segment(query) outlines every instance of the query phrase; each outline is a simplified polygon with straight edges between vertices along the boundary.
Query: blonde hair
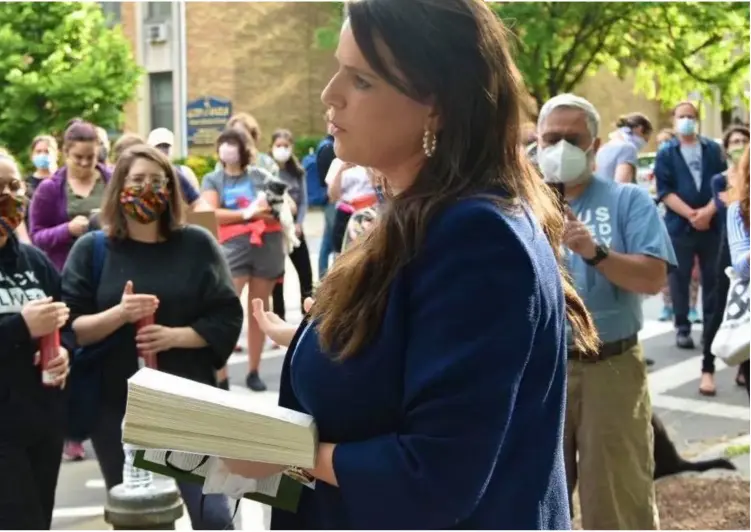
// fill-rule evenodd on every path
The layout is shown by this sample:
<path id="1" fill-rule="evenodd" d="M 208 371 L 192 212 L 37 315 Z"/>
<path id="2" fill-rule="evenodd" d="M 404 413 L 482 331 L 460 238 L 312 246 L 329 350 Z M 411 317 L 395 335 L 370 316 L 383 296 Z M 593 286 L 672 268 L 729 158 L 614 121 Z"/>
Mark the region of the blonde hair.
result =
<path id="1" fill-rule="evenodd" d="M 58 142 L 53 136 L 44 134 L 46 135 L 39 135 L 34 138 L 31 144 L 30 151 L 34 152 L 33 151 L 39 143 L 43 142 L 47 144 L 49 149 L 58 152 Z"/>

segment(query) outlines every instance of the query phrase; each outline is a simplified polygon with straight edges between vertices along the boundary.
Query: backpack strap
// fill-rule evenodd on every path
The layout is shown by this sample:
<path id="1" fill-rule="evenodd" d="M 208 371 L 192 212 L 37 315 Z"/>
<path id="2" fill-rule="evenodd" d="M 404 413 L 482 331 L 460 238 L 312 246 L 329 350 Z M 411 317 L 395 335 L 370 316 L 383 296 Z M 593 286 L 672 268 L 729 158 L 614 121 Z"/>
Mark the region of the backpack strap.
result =
<path id="1" fill-rule="evenodd" d="M 106 257 L 106 234 L 101 230 L 94 231 L 94 243 L 92 261 L 92 278 L 94 287 L 98 287 L 100 283 L 103 268 Z"/>

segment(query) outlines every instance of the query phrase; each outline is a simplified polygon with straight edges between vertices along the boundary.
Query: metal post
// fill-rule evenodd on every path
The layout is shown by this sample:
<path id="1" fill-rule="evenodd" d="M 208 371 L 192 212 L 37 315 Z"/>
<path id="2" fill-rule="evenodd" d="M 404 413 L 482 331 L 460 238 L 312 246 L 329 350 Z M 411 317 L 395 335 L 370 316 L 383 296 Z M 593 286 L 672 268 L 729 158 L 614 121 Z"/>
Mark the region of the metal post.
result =
<path id="1" fill-rule="evenodd" d="M 134 466 L 136 449 L 128 444 L 123 444 L 124 459 L 123 472 L 123 482 L 109 490 L 103 519 L 116 530 L 175 530 L 175 522 L 184 515 L 183 504 L 176 482 L 170 478 L 155 478 L 153 473 Z M 139 358 L 139 365 L 143 365 L 143 358 Z"/>
<path id="2" fill-rule="evenodd" d="M 104 513 L 104 520 L 116 530 L 175 530 L 175 522 L 182 517 L 184 512 L 182 499 L 174 479 L 160 478 L 155 480 L 147 487 L 133 489 L 121 484 L 111 489 L 108 495 Z"/>

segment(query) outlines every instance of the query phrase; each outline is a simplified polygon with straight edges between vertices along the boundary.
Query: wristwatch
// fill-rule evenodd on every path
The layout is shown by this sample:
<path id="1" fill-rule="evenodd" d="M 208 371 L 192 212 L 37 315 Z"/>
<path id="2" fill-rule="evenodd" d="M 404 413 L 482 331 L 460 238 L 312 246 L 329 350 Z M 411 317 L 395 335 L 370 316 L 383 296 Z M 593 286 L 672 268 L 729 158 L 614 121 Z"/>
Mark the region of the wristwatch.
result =
<path id="1" fill-rule="evenodd" d="M 595 266 L 601 262 L 609 256 L 609 247 L 604 244 L 598 244 L 595 248 L 595 255 L 590 259 L 584 259 L 584 262 L 590 266 Z"/>

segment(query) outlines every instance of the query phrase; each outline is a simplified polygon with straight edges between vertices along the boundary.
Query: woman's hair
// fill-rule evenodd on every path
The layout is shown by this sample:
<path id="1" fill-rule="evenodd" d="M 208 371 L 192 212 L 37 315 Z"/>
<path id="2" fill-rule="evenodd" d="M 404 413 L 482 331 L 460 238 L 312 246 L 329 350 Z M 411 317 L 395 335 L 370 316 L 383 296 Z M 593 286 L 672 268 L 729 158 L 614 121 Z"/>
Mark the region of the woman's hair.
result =
<path id="1" fill-rule="evenodd" d="M 33 140 L 31 144 L 30 151 L 33 152 L 39 143 L 45 142 L 50 150 L 58 151 L 58 145 L 57 141 L 53 136 L 49 135 L 37 135 Z"/>
<path id="2" fill-rule="evenodd" d="M 216 141 L 217 152 L 222 143 L 226 143 L 234 145 L 239 148 L 240 159 L 239 163 L 242 168 L 246 168 L 251 162 L 251 148 L 252 142 L 249 136 L 244 132 L 234 128 L 228 127 L 219 136 Z"/>
<path id="3" fill-rule="evenodd" d="M 164 238 L 168 238 L 172 232 L 184 225 L 184 209 L 182 196 L 179 183 L 172 165 L 167 157 L 155 148 L 144 143 L 133 146 L 122 153 L 117 161 L 111 178 L 106 188 L 102 202 L 100 218 L 102 226 L 109 237 L 116 239 L 124 239 L 128 237 L 126 218 L 120 203 L 120 197 L 128 175 L 133 164 L 137 159 L 147 159 L 157 164 L 164 172 L 169 190 L 169 204 L 159 219 L 159 233 Z"/>
<path id="4" fill-rule="evenodd" d="M 728 128 L 723 135 L 723 147 L 726 153 L 729 147 L 729 143 L 731 138 L 735 133 L 739 133 L 746 137 L 747 141 L 751 139 L 751 132 L 748 127 L 741 125 L 733 125 Z"/>
<path id="5" fill-rule="evenodd" d="M 231 129 L 241 128 L 248 136 L 248 149 L 250 156 L 250 162 L 254 163 L 257 161 L 258 151 L 257 147 L 260 141 L 261 136 L 261 132 L 259 124 L 255 118 L 251 114 L 242 112 L 234 115 L 230 118 L 227 124 L 227 128 L 233 128 Z"/>
<path id="6" fill-rule="evenodd" d="M 685 100 L 677 103 L 673 108 L 671 113 L 674 118 L 679 108 L 683 106 L 688 106 L 692 107 L 698 119 L 700 113 L 697 104 L 691 101 Z"/>
<path id="7" fill-rule="evenodd" d="M 653 127 L 650 120 L 642 113 L 635 112 L 619 117 L 616 123 L 616 128 L 627 127 L 631 129 L 638 127 L 641 127 L 645 135 L 650 135 L 653 131 Z"/>
<path id="8" fill-rule="evenodd" d="M 134 146 L 146 143 L 145 139 L 139 135 L 134 133 L 125 133 L 119 137 L 112 148 L 112 154 L 113 162 L 117 163 L 117 161 L 125 151 Z"/>
<path id="9" fill-rule="evenodd" d="M 69 122 L 67 127 L 63 136 L 63 144 L 64 150 L 68 150 L 72 145 L 78 142 L 100 142 L 95 128 L 91 123 L 78 119 L 74 119 Z"/>
<path id="10" fill-rule="evenodd" d="M 20 168 L 17 162 L 10 152 L 4 148 L 0 146 L 0 164 L 4 164 L 11 167 L 15 173 L 15 177 L 19 182 L 19 184 L 22 188 L 24 185 L 21 177 Z M 0 190 L 3 190 L 10 183 L 6 180 L 0 178 Z"/>
<path id="11" fill-rule="evenodd" d="M 734 186 L 730 189 L 731 198 L 735 201 L 739 201 L 741 217 L 748 231 L 750 224 L 750 198 L 751 188 L 749 182 L 750 178 L 749 155 L 749 145 L 746 145 L 744 152 L 739 161 L 736 169 Z"/>
<path id="12" fill-rule="evenodd" d="M 235 128 L 239 126 L 243 128 L 250 137 L 252 141 L 256 144 L 260 141 L 261 133 L 260 127 L 256 119 L 248 113 L 237 113 L 230 118 L 227 124 L 227 128 Z"/>
<path id="13" fill-rule="evenodd" d="M 305 171 L 297 158 L 293 152 L 288 160 L 284 165 L 284 169 L 291 175 L 299 179 L 303 178 L 305 174 Z M 278 129 L 272 134 L 271 141 L 272 148 L 274 144 L 280 138 L 285 140 L 289 143 L 292 150 L 294 149 L 294 140 L 291 132 L 286 129 Z"/>
<path id="14" fill-rule="evenodd" d="M 460 198 L 487 196 L 492 188 L 500 190 L 503 197 L 496 198 L 506 210 L 519 210 L 522 204 L 528 206 L 540 222 L 558 260 L 563 283 L 567 315 L 577 348 L 590 352 L 598 349 L 598 337 L 593 322 L 562 264 L 560 253 L 564 223 L 561 208 L 553 193 L 534 172 L 520 146 L 520 114 L 523 81 L 509 50 L 507 31 L 483 0 L 362 0 L 348 4 L 350 26 L 358 46 L 371 67 L 396 89 L 417 102 L 431 102 L 439 109 L 442 126 L 434 156 L 427 160 L 410 187 L 383 205 L 382 217 L 370 233 L 337 258 L 318 290 L 312 315 L 317 321 L 323 349 L 336 350 L 343 359 L 353 355 L 371 340 L 385 312 L 391 283 L 402 268 L 417 255 L 432 217 Z M 379 51 L 394 58 L 392 67 Z"/>

